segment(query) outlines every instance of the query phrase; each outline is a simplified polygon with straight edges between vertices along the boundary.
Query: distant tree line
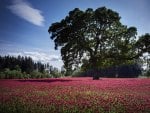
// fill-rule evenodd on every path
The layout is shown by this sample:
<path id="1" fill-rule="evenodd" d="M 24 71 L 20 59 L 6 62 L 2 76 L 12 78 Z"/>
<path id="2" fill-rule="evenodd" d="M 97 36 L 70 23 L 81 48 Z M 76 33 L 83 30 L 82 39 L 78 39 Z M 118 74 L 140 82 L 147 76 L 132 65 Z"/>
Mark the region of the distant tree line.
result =
<path id="1" fill-rule="evenodd" d="M 46 64 L 44 64 L 40 62 L 35 62 L 29 57 L 17 56 L 19 57 L 7 56 L 0 56 L 0 78 L 12 79 L 17 78 L 43 78 L 56 77 L 54 78 L 61 77 L 67 75 L 66 73 L 67 73 L 63 66 L 60 72 L 58 69 L 59 68 L 54 67 L 48 63 Z M 141 74 L 142 70 L 140 65 L 135 63 L 136 64 L 126 64 L 118 66 L 111 66 L 102 68 L 98 68 L 95 70 L 88 68 L 88 62 L 84 63 L 84 66 L 78 69 L 74 70 L 73 74 L 71 74 L 69 75 L 76 76 L 80 76 L 84 77 L 91 76 L 91 78 L 93 74 L 98 76 L 101 77 L 113 77 L 126 78 L 137 77 Z"/>
<path id="2" fill-rule="evenodd" d="M 12 56 L 0 56 L 0 78 L 6 78 L 10 79 L 15 78 L 44 78 L 53 77 L 57 77 L 62 76 L 59 73 L 58 69 L 53 67 L 48 64 L 44 64 L 40 62 L 34 62 L 31 57 L 26 57 L 20 56 L 16 57 Z"/>
<path id="3" fill-rule="evenodd" d="M 89 70 L 85 72 L 82 73 L 81 76 L 87 76 L 95 74 L 96 75 L 102 77 L 121 78 L 133 78 L 137 77 L 142 74 L 142 68 L 137 64 L 126 64 L 124 65 L 112 67 L 109 67 L 101 69 L 99 69 L 92 71 L 94 70 Z"/>
<path id="4" fill-rule="evenodd" d="M 5 57 L 0 56 L 0 69 L 1 71 L 5 69 L 5 68 L 9 68 L 10 70 L 19 69 L 20 67 L 21 71 L 22 72 L 26 72 L 28 74 L 32 72 L 34 70 L 38 70 L 40 72 L 44 72 L 44 64 L 43 64 L 40 62 L 35 63 L 32 59 L 33 58 L 28 57 L 18 56 L 19 57 L 7 56 L 3 56 Z"/>

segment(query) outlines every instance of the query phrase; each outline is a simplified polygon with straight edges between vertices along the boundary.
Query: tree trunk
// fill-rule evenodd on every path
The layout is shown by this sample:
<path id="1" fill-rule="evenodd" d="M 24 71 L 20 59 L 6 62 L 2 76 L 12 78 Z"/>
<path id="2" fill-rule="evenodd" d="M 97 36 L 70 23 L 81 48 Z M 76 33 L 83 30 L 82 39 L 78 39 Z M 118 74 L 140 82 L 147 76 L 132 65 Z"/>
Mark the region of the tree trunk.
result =
<path id="1" fill-rule="evenodd" d="M 92 72 L 93 80 L 99 80 L 99 73 L 97 65 L 97 59 L 98 58 L 95 57 L 91 58 L 90 63 L 91 61 L 91 68 Z"/>
<path id="2" fill-rule="evenodd" d="M 93 76 L 93 80 L 99 80 L 99 75 L 98 70 L 99 69 L 95 68 L 92 70 L 94 71 Z"/>

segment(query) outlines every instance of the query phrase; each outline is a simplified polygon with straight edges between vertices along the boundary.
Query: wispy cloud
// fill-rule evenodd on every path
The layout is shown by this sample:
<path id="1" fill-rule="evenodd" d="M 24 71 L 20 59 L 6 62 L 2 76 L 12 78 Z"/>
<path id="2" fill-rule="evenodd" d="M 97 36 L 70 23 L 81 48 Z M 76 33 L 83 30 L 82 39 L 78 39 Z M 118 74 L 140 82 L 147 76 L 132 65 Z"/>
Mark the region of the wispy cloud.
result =
<path id="1" fill-rule="evenodd" d="M 48 50 L 44 50 L 39 48 L 31 48 L 23 45 L 17 44 L 18 43 L 2 40 L 0 38 L 0 55 L 5 56 L 5 55 L 18 56 L 18 55 L 31 57 L 34 61 L 48 62 L 53 61 L 61 61 L 61 57 L 58 51 L 50 50 L 52 49 Z"/>
<path id="2" fill-rule="evenodd" d="M 42 12 L 40 10 L 33 8 L 31 4 L 24 0 L 13 0 L 12 5 L 8 6 L 8 9 L 10 9 L 12 13 L 13 13 L 23 19 L 35 25 L 40 26 L 44 26 L 44 17 L 42 16 Z"/>
<path id="3" fill-rule="evenodd" d="M 8 55 L 16 57 L 20 55 L 20 56 L 24 56 L 25 58 L 25 56 L 30 57 L 34 60 L 32 61 L 38 62 L 39 61 L 46 64 L 46 63 L 50 63 L 50 65 L 51 65 L 58 68 L 58 69 L 62 69 L 61 68 L 63 64 L 63 63 L 60 56 L 56 54 L 52 54 L 44 52 L 34 51 L 19 51 L 17 52 L 8 52 L 4 54 L 2 54 L 2 56 Z M 1 52 L 0 54 L 1 55 Z"/>
<path id="4" fill-rule="evenodd" d="M 35 61 L 47 62 L 54 61 L 59 61 L 60 59 L 61 58 L 57 55 L 53 55 L 47 54 L 43 52 L 35 52 L 29 51 L 31 52 L 23 52 L 23 56 L 29 56 L 30 57 Z"/>
<path id="5" fill-rule="evenodd" d="M 49 49 L 51 50 L 44 49 L 44 50 L 40 48 L 31 48 L 27 46 L 25 46 L 21 44 L 21 45 L 14 42 L 7 41 L 3 40 L 0 39 L 0 56 L 6 56 L 8 55 L 17 57 L 18 55 L 22 56 L 26 57 L 24 56 L 30 57 L 36 62 L 41 61 L 39 62 L 45 63 L 49 63 L 50 65 L 54 65 L 53 66 L 58 68 L 61 69 L 62 64 L 63 66 L 63 61 L 61 60 L 61 56 L 59 52 L 60 51 L 55 51 L 52 49 L 53 50 Z"/>
<path id="6" fill-rule="evenodd" d="M 8 56 L 9 55 L 17 57 L 18 55 L 23 56 L 31 57 L 35 62 L 39 61 L 43 63 L 51 62 L 56 61 L 58 62 L 62 60 L 61 59 L 58 55 L 53 55 L 55 54 L 51 55 L 47 53 L 35 51 L 25 51 L 23 52 L 8 52 Z"/>

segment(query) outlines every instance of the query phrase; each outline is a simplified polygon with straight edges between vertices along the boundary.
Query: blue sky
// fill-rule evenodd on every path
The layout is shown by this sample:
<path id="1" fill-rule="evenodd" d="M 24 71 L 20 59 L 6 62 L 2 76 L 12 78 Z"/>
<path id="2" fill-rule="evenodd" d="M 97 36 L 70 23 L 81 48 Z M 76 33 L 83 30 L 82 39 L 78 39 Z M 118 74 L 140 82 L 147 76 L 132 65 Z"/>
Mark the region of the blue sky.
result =
<path id="1" fill-rule="evenodd" d="M 60 68 L 64 64 L 61 60 L 60 52 L 59 50 L 55 51 L 54 49 L 54 45 L 53 41 L 49 39 L 48 29 L 50 25 L 54 22 L 58 22 L 62 19 L 67 15 L 69 11 L 73 10 L 75 8 L 79 8 L 82 10 L 86 10 L 87 8 L 91 8 L 95 9 L 99 7 L 106 6 L 106 7 L 118 12 L 122 18 L 121 19 L 122 23 L 128 26 L 133 26 L 137 27 L 138 35 L 141 35 L 146 33 L 150 33 L 150 9 L 149 4 L 150 6 L 150 0 L 0 0 L 0 55 L 11 55 L 15 56 L 19 55 L 26 56 L 30 56 L 36 61 L 48 62 L 56 67 Z"/>

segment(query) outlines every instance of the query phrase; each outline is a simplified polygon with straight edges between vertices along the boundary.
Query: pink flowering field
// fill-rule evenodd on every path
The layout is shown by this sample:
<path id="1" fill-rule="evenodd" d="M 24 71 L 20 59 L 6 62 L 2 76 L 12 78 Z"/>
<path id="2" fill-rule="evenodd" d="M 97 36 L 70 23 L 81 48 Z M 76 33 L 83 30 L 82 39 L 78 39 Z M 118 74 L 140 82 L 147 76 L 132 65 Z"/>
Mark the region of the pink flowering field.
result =
<path id="1" fill-rule="evenodd" d="M 88 78 L 62 78 L 40 79 L 31 79 L 21 80 L 17 79 L 9 80 L 0 80 L 0 113 L 150 113 L 150 79 L 142 78 L 103 78 L 99 80 L 93 80 L 87 77 Z"/>

